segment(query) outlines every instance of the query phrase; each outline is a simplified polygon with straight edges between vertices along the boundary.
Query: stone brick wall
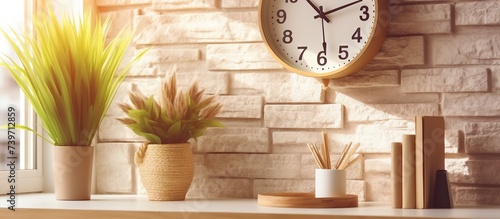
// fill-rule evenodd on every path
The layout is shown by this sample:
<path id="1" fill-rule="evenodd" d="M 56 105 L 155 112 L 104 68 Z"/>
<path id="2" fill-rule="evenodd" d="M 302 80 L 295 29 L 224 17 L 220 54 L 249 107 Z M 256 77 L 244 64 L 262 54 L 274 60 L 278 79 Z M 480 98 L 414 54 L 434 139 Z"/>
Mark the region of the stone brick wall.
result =
<path id="1" fill-rule="evenodd" d="M 115 20 L 110 32 L 113 36 L 121 26 L 129 25 L 138 29 L 130 55 L 142 48 L 155 45 L 143 60 L 133 68 L 117 97 L 115 102 L 127 102 L 127 92 L 132 83 L 137 83 L 146 94 L 154 94 L 160 78 L 177 69 L 180 86 L 187 86 L 196 79 L 210 94 L 217 94 L 224 105 L 220 118 L 225 125 L 224 129 L 212 129 L 195 144 L 196 175 L 188 196 L 207 198 L 225 197 L 246 198 L 256 197 L 258 193 L 276 191 L 313 191 L 314 162 L 305 145 L 309 142 L 321 143 L 321 130 L 328 130 L 330 143 L 334 150 L 332 157 L 336 159 L 343 145 L 351 141 L 361 143 L 360 151 L 365 157 L 348 170 L 348 192 L 358 194 L 364 201 L 390 201 L 390 141 L 401 141 L 401 135 L 414 132 L 413 116 L 418 115 L 443 115 L 446 122 L 446 163 L 453 186 L 455 202 L 459 204 L 500 204 L 500 174 L 495 173 L 500 167 L 500 34 L 500 0 L 394 0 L 388 37 L 381 51 L 368 66 L 357 74 L 331 81 L 328 90 L 324 91 L 319 81 L 287 72 L 276 63 L 266 50 L 259 33 L 257 14 L 258 0 L 96 0 L 102 17 L 111 16 Z M 123 115 L 115 105 L 108 113 L 100 130 L 97 148 L 97 192 L 105 193 L 145 194 L 137 170 L 133 163 L 133 153 L 142 140 L 114 119 Z"/>

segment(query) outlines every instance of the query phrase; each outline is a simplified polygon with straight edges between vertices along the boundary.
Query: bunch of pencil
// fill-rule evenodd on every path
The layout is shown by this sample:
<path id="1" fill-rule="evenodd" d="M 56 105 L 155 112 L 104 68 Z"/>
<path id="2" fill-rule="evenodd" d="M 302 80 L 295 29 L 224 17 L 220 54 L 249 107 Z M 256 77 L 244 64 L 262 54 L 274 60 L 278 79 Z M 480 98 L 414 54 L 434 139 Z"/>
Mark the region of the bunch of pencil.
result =
<path id="1" fill-rule="evenodd" d="M 323 131 L 323 143 L 319 149 L 315 143 L 308 143 L 307 145 L 314 158 L 319 169 L 329 169 L 344 170 L 360 159 L 361 159 L 361 155 L 357 155 L 355 158 L 351 159 L 351 158 L 357 150 L 361 144 L 357 143 L 352 147 L 352 142 L 345 145 L 341 154 L 335 165 L 332 165 L 330 158 L 329 146 L 327 139 L 327 133 Z"/>

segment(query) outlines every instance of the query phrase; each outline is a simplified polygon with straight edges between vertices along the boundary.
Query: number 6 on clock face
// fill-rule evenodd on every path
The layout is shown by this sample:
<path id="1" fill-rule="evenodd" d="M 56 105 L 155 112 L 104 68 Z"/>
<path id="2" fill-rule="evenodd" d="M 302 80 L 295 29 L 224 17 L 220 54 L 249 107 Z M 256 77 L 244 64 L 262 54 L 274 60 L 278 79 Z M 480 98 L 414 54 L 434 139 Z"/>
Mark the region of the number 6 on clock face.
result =
<path id="1" fill-rule="evenodd" d="M 259 7 L 259 21 L 261 33 L 264 41 L 271 54 L 287 69 L 303 75 L 321 78 L 336 78 L 348 75 L 360 70 L 364 66 L 374 57 L 381 47 L 387 31 L 387 23 L 382 22 L 382 15 L 388 15 L 387 8 L 387 0 L 261 0 Z"/>

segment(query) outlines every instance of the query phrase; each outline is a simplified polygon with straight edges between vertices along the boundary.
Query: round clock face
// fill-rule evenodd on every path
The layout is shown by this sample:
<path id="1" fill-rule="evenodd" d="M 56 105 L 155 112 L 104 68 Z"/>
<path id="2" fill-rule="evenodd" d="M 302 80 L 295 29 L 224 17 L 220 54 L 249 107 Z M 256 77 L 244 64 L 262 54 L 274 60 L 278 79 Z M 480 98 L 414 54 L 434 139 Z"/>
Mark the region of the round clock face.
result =
<path id="1" fill-rule="evenodd" d="M 378 0 L 261 0 L 260 11 L 260 17 L 261 31 L 268 47 L 276 58 L 287 68 L 301 74 L 318 77 L 338 77 L 334 74 L 346 75 L 344 71 L 349 68 L 358 70 L 372 58 L 380 48 L 381 42 L 376 47 L 376 51 L 371 53 L 371 57 L 359 61 L 370 45 L 376 27 Z"/>

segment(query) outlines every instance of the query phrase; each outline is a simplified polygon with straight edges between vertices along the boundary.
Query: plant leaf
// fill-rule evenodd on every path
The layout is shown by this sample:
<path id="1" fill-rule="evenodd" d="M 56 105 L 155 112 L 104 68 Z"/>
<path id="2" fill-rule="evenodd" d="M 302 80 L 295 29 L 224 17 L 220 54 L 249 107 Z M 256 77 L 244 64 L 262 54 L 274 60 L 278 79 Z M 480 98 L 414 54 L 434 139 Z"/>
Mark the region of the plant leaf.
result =
<path id="1" fill-rule="evenodd" d="M 26 126 L 22 125 L 16 124 L 15 128 L 18 129 L 24 130 L 32 132 L 44 140 L 53 145 L 57 145 L 54 143 L 55 142 L 46 138 L 45 137 L 34 130 Z M 6 125 L 2 125 L 4 126 L 0 126 L 0 129 L 8 129 L 8 126 Z"/>

